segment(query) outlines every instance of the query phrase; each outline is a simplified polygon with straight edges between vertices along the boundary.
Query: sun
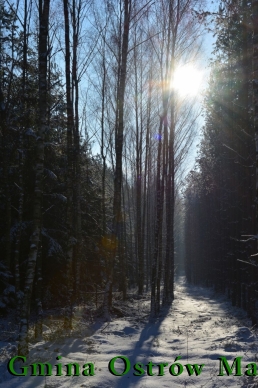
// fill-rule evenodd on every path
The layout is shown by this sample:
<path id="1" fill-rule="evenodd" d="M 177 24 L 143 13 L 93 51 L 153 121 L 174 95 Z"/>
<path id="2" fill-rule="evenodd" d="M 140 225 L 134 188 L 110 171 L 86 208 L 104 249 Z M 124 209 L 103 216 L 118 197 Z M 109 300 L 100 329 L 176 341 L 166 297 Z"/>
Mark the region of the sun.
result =
<path id="1" fill-rule="evenodd" d="M 202 85 L 203 77 L 203 72 L 198 70 L 192 65 L 184 65 L 177 68 L 176 69 L 174 74 L 174 78 L 171 82 L 171 87 L 174 88 L 181 97 L 191 96 L 192 97 L 196 96 L 200 93 Z"/>

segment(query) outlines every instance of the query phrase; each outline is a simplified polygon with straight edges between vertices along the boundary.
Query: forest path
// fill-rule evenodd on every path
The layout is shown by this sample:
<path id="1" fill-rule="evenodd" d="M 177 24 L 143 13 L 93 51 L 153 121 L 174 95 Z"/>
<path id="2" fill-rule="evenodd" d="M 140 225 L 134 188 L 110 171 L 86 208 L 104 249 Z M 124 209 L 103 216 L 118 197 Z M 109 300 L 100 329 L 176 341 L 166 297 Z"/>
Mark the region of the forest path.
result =
<path id="1" fill-rule="evenodd" d="M 243 310 L 231 306 L 224 296 L 216 294 L 210 289 L 186 285 L 182 276 L 176 282 L 175 299 L 170 309 L 162 311 L 159 318 L 154 321 L 150 322 L 140 314 L 150 307 L 147 299 L 133 301 L 135 315 L 130 317 L 114 319 L 109 324 L 100 322 L 95 326 L 94 331 L 89 337 L 77 338 L 69 338 L 65 340 L 46 343 L 39 343 L 33 346 L 29 363 L 49 361 L 53 366 L 56 362 L 56 355 L 62 355 L 62 365 L 73 362 L 78 362 L 80 366 L 90 362 L 94 363 L 95 369 L 95 376 L 55 376 L 55 367 L 51 377 L 34 377 L 30 376 L 12 378 L 0 384 L 1 388 L 29 388 L 39 387 L 52 388 L 63 387 L 120 388 L 195 387 L 215 388 L 224 387 L 258 387 L 258 381 L 252 377 L 242 376 L 219 376 L 219 362 L 218 357 L 225 356 L 231 366 L 234 357 L 243 356 L 242 365 L 243 373 L 247 362 L 256 362 L 258 350 L 257 336 Z M 183 366 L 187 364 L 204 364 L 202 372 L 199 376 L 189 376 L 185 368 L 181 376 L 172 376 L 169 372 L 169 367 L 178 355 L 182 357 L 179 361 Z M 113 357 L 121 355 L 130 359 L 131 367 L 129 372 L 122 376 L 113 376 L 108 369 L 109 362 Z M 163 376 L 157 376 L 159 370 L 158 366 L 153 366 L 152 371 L 155 376 L 147 376 L 147 365 L 151 360 L 153 364 L 168 363 Z M 133 367 L 137 362 L 143 364 L 144 376 L 134 376 L 135 371 Z M 116 370 L 119 371 L 119 359 L 115 364 Z"/>

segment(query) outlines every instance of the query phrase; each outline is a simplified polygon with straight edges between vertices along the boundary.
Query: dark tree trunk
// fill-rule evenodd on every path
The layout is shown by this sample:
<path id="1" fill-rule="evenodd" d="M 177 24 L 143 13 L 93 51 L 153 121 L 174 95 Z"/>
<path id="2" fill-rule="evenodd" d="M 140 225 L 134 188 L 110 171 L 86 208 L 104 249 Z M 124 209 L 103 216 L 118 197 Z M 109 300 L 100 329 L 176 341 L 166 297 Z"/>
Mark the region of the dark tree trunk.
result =
<path id="1" fill-rule="evenodd" d="M 42 0 L 39 4 L 39 24 L 40 28 L 39 37 L 39 128 L 36 147 L 36 171 L 33 208 L 33 231 L 30 240 L 30 244 L 24 289 L 24 293 L 21 317 L 19 340 L 18 353 L 25 356 L 29 354 L 28 341 L 28 333 L 31 298 L 33 283 L 35 275 L 35 270 L 40 240 L 42 213 L 41 215 L 43 184 L 44 162 L 44 140 L 47 127 L 46 123 L 47 111 L 47 55 L 48 57 L 47 43 L 49 23 L 49 12 L 50 0 L 45 0 L 42 8 Z"/>

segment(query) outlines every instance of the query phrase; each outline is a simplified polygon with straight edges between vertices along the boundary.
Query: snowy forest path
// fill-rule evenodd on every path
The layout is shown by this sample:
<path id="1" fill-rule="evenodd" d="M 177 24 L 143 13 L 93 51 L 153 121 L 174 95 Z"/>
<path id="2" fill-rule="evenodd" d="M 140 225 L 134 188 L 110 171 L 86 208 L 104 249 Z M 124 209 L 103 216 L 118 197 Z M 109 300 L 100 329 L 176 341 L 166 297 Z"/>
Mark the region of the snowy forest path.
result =
<path id="1" fill-rule="evenodd" d="M 55 369 L 53 366 L 53 376 L 37 377 L 32 376 L 9 378 L 0 384 L 0 388 L 32 388 L 37 387 L 54 388 L 61 387 L 116 388 L 199 387 L 211 388 L 228 387 L 257 387 L 257 380 L 250 376 L 219 376 L 219 362 L 218 357 L 225 356 L 231 367 L 234 357 L 243 356 L 242 368 L 244 373 L 246 364 L 256 362 L 258 352 L 256 331 L 251 327 L 244 311 L 231 305 L 224 295 L 217 294 L 211 289 L 193 286 L 185 284 L 184 277 L 179 277 L 176 282 L 175 300 L 170 308 L 162 310 L 157 320 L 149 321 L 145 313 L 149 306 L 149 298 L 131 299 L 131 312 L 127 303 L 127 317 L 114 319 L 109 323 L 97 322 L 91 335 L 74 338 L 69 338 L 46 343 L 37 343 L 32 347 L 28 364 L 34 362 L 49 362 L 53 365 L 62 361 L 63 366 L 68 363 L 77 362 L 80 366 L 80 376 L 65 376 L 66 367 L 62 377 L 55 376 Z M 111 373 L 108 367 L 110 360 L 117 356 L 123 356 L 130 361 L 130 370 L 122 376 L 116 376 Z M 177 356 L 182 356 L 178 362 L 183 366 L 183 373 L 178 376 L 170 375 L 169 368 Z M 186 364 L 204 364 L 201 374 L 189 376 L 185 367 Z M 94 363 L 95 376 L 83 376 L 82 372 L 84 363 Z M 117 372 L 122 374 L 124 367 L 124 363 L 121 359 L 117 359 L 114 364 Z M 133 375 L 139 373 L 133 368 L 136 363 L 141 363 L 144 371 L 142 376 Z M 160 363 L 169 363 L 164 368 L 164 376 L 158 376 Z M 58 355 L 63 356 L 61 361 L 56 361 Z M 124 304 L 120 301 L 121 309 Z M 151 368 L 149 362 L 154 363 Z"/>

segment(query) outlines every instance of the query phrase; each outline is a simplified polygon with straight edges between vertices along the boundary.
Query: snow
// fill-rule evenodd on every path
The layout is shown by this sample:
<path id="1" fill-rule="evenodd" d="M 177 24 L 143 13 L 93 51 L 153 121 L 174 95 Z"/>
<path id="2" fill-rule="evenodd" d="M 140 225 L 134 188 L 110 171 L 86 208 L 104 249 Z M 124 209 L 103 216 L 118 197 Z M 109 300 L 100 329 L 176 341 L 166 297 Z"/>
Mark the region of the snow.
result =
<path id="1" fill-rule="evenodd" d="M 55 367 L 53 376 L 39 377 L 30 376 L 22 377 L 15 377 L 9 374 L 6 368 L 7 362 L 15 353 L 15 342 L 7 339 L 1 343 L 0 362 L 0 388 L 68 387 L 109 388 L 135 388 L 192 387 L 204 388 L 239 387 L 253 388 L 258 386 L 258 381 L 256 377 L 244 375 L 246 364 L 257 361 L 258 347 L 257 334 L 243 310 L 232 306 L 225 296 L 215 294 L 214 290 L 186 285 L 183 277 L 179 277 L 176 285 L 175 300 L 169 309 L 163 309 L 160 315 L 156 320 L 150 321 L 148 317 L 149 307 L 149 296 L 141 299 L 130 299 L 125 306 L 120 300 L 119 308 L 128 313 L 126 317 L 113 318 L 111 322 L 103 322 L 99 320 L 89 327 L 82 313 L 80 317 L 81 321 L 80 335 L 67 338 L 61 335 L 49 337 L 49 341 L 44 341 L 31 345 L 30 357 L 24 365 L 37 362 L 49 362 L 53 365 L 62 362 L 63 365 L 77 361 L 81 367 L 86 363 L 94 363 L 95 369 L 95 376 L 66 376 L 64 371 L 64 375 L 60 377 L 55 376 Z M 242 370 L 243 376 L 218 376 L 221 355 L 226 357 L 231 366 L 235 357 L 242 357 Z M 107 367 L 111 359 L 117 355 L 125 356 L 130 360 L 131 368 L 125 376 L 113 376 Z M 177 356 L 181 356 L 178 362 L 183 365 L 184 371 L 180 376 L 172 376 L 169 372 L 169 368 Z M 154 376 L 148 376 L 146 372 L 146 366 L 151 360 L 153 364 L 168 363 L 164 368 L 164 376 L 157 376 L 159 368 L 153 365 Z M 186 364 L 204 364 L 201 374 L 189 376 L 185 367 Z M 142 362 L 145 373 L 142 377 L 134 376 L 133 365 Z M 50 325 L 46 325 L 43 329 L 47 332 L 51 331 Z M 114 364 L 119 373 L 119 360 Z M 56 356 L 63 356 L 60 360 L 56 361 Z"/>

